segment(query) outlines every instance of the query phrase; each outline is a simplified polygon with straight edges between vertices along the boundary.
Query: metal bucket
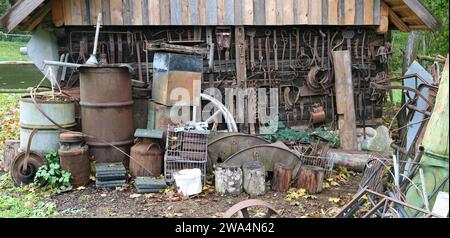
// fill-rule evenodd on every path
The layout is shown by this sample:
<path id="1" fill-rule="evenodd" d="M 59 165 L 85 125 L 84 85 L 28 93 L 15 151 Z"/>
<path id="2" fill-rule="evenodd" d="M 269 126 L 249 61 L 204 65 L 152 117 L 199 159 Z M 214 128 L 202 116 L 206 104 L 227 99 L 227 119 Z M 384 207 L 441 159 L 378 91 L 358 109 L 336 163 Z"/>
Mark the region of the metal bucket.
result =
<path id="1" fill-rule="evenodd" d="M 163 160 L 163 151 L 158 140 L 150 139 L 145 138 L 138 142 L 131 150 L 131 157 L 134 159 L 130 161 L 130 174 L 134 177 L 158 177 L 162 174 Z"/>
<path id="2" fill-rule="evenodd" d="M 80 68 L 80 80 L 82 116 L 82 132 L 87 135 L 86 141 L 89 147 L 90 156 L 99 163 L 110 163 L 123 162 L 127 168 L 129 161 L 127 156 L 118 150 L 119 149 L 129 155 L 131 146 L 133 142 L 133 104 L 131 84 L 131 75 L 127 66 L 103 65 L 101 66 L 85 66 Z"/>
<path id="3" fill-rule="evenodd" d="M 32 141 L 31 147 L 31 151 L 44 155 L 51 151 L 57 151 L 59 148 L 59 136 L 61 132 L 59 128 L 47 119 L 37 108 L 29 96 L 25 97 L 22 97 L 20 101 L 20 125 L 21 129 L 20 134 L 20 151 L 26 151 L 27 146 L 30 135 L 33 129 L 37 129 L 38 130 Z M 66 129 L 70 129 L 76 126 L 75 115 L 75 103 L 66 99 L 57 98 L 58 100 L 47 101 L 38 97 L 36 100 L 36 104 L 40 107 L 42 111 L 58 124 Z"/>

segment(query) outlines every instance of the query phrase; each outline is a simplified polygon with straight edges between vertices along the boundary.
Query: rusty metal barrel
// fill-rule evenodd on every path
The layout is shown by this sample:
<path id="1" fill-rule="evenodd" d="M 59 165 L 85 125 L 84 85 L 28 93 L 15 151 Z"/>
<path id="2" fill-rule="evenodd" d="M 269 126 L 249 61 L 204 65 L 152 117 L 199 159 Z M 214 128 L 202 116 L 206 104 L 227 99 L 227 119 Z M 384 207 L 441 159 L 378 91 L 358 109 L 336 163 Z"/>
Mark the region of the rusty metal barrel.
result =
<path id="1" fill-rule="evenodd" d="M 102 65 L 98 66 L 84 66 L 80 68 L 80 92 L 82 112 L 82 132 L 87 135 L 86 140 L 89 147 L 90 156 L 98 163 L 111 163 L 122 162 L 127 168 L 130 160 L 126 154 L 130 154 L 130 149 L 133 142 L 133 114 L 132 116 L 133 105 L 131 79 L 131 74 L 128 66 L 124 65 Z"/>

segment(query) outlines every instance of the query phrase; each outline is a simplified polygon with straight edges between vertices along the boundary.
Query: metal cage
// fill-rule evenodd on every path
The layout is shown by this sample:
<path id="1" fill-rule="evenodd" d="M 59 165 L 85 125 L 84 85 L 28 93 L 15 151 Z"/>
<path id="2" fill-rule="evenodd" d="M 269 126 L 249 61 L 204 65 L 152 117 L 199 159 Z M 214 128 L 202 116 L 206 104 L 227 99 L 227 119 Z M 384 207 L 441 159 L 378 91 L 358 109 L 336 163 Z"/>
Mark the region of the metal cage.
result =
<path id="1" fill-rule="evenodd" d="M 165 176 L 168 181 L 173 181 L 173 173 L 187 169 L 200 169 L 202 173 L 202 179 L 204 186 L 206 183 L 207 161 L 208 133 L 203 131 L 184 131 L 176 132 L 173 128 L 169 128 L 167 132 L 166 148 L 164 160 Z"/>

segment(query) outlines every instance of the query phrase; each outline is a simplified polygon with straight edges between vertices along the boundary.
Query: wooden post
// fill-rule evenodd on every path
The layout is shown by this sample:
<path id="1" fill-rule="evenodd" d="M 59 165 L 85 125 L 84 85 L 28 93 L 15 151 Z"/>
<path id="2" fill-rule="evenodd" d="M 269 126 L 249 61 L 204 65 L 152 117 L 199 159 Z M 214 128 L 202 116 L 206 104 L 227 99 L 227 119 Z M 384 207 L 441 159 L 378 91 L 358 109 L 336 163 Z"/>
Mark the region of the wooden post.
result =
<path id="1" fill-rule="evenodd" d="M 299 171 L 297 179 L 298 180 L 297 184 L 297 188 L 300 189 L 305 189 L 307 193 L 312 194 L 316 194 L 322 192 L 323 188 L 323 184 L 325 172 L 323 168 L 311 166 L 302 166 Z"/>
<path id="2" fill-rule="evenodd" d="M 416 58 L 419 45 L 419 32 L 413 31 L 408 34 L 408 41 L 405 51 L 404 49 L 403 64 L 402 71 L 402 75 L 405 75 L 408 69 Z M 408 133 L 408 127 L 404 127 L 408 122 L 408 114 L 407 116 L 408 111 L 406 107 L 403 107 L 401 111 L 399 112 L 397 120 L 399 128 L 403 128 L 399 132 L 401 138 L 406 138 Z M 406 97 L 405 93 L 402 93 L 401 105 L 406 105 Z M 406 140 L 402 140 L 401 147 L 406 147 Z M 403 160 L 408 159 L 403 154 L 400 159 Z M 403 86 L 403 81 L 402 84 Z"/>
<path id="3" fill-rule="evenodd" d="M 335 74 L 336 96 L 336 103 L 338 118 L 338 122 L 341 146 L 343 149 L 352 150 L 357 150 L 356 121 L 354 95 L 354 88 L 352 76 L 352 68 L 351 55 L 350 51 L 334 51 L 333 54 Z"/>
<path id="4" fill-rule="evenodd" d="M 236 64 L 236 74 L 237 88 L 238 88 L 237 92 L 239 93 L 239 89 L 245 89 L 247 86 L 246 81 L 247 83 L 246 54 L 245 39 L 246 35 L 244 26 L 236 26 L 235 29 L 235 42 Z M 244 133 L 248 133 L 248 126 L 245 122 L 245 118 L 243 116 L 244 122 L 238 122 L 240 131 Z M 241 105 L 237 101 L 237 106 L 238 110 L 243 107 L 245 112 L 245 105 Z M 240 110 L 235 114 L 240 116 Z"/>
<path id="5" fill-rule="evenodd" d="M 260 196 L 265 194 L 265 168 L 263 164 L 259 162 L 248 162 L 250 163 L 245 163 L 243 166 L 243 170 L 244 184 L 243 182 L 244 191 L 253 197 Z"/>
<path id="6" fill-rule="evenodd" d="M 3 156 L 3 160 L 2 165 L 3 169 L 5 172 L 9 172 L 10 166 L 11 163 L 16 156 L 19 152 L 20 141 L 16 140 L 7 140 L 4 142 L 4 146 L 3 151 L 4 151 Z"/>
<path id="7" fill-rule="evenodd" d="M 292 177 L 292 169 L 282 164 L 278 163 L 276 163 L 274 168 L 273 181 L 272 188 L 274 191 L 283 192 L 287 192 L 290 188 Z"/>
<path id="8" fill-rule="evenodd" d="M 238 196 L 242 193 L 242 189 L 243 179 L 242 170 L 239 166 L 235 166 L 223 164 L 219 164 L 216 169 L 215 178 L 215 188 L 217 193 L 225 195 Z"/>
<path id="9" fill-rule="evenodd" d="M 243 26 L 238 26 L 236 27 L 235 28 L 235 41 L 236 63 L 236 78 L 238 87 L 242 88 L 246 88 L 247 73 L 246 68 L 245 46 L 245 30 Z"/>

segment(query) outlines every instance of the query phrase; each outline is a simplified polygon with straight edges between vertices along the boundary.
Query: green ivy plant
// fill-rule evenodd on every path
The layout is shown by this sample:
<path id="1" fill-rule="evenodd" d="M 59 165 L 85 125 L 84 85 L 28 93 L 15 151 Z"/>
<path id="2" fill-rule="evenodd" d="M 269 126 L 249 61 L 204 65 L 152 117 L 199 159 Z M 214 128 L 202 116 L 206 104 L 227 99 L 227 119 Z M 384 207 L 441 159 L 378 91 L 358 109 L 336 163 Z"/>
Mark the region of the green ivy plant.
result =
<path id="1" fill-rule="evenodd" d="M 66 191 L 71 188 L 70 179 L 71 181 L 71 175 L 69 172 L 62 170 L 60 163 L 60 159 L 57 152 L 52 152 L 46 155 L 47 164 L 40 167 L 36 175 L 35 180 L 35 184 L 42 187 L 48 187 L 54 192 L 58 194 Z"/>

